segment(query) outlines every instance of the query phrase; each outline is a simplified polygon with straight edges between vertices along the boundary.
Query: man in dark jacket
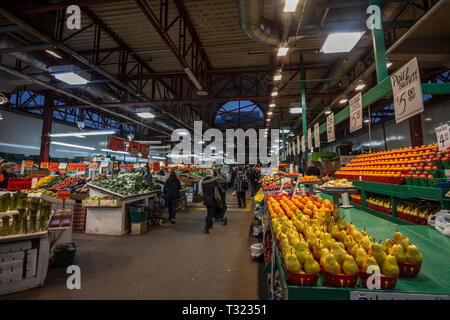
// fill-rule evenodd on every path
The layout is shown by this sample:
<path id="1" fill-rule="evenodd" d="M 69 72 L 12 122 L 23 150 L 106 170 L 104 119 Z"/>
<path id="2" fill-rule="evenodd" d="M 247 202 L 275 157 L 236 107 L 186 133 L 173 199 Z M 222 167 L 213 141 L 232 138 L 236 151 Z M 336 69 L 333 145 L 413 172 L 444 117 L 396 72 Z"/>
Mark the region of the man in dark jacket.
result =
<path id="1" fill-rule="evenodd" d="M 213 227 L 213 218 L 216 210 L 224 205 L 225 194 L 218 180 L 216 176 L 215 178 L 213 170 L 208 170 L 207 176 L 201 180 L 201 193 L 203 196 L 203 200 L 204 204 L 207 208 L 207 215 L 205 221 L 205 232 L 209 234 L 209 230 Z M 216 187 L 221 199 L 216 199 Z"/>
<path id="2" fill-rule="evenodd" d="M 235 179 L 234 182 L 234 190 L 235 190 L 237 194 L 238 204 L 239 208 L 245 208 L 246 206 L 246 191 L 248 187 L 248 180 L 247 176 L 244 172 L 243 169 L 239 168 Z"/>
<path id="3" fill-rule="evenodd" d="M 181 184 L 178 179 L 174 171 L 172 171 L 169 176 L 164 185 L 164 194 L 167 204 L 168 204 L 169 218 L 172 224 L 176 223 L 175 222 L 176 210 L 178 202 L 180 195 Z"/>

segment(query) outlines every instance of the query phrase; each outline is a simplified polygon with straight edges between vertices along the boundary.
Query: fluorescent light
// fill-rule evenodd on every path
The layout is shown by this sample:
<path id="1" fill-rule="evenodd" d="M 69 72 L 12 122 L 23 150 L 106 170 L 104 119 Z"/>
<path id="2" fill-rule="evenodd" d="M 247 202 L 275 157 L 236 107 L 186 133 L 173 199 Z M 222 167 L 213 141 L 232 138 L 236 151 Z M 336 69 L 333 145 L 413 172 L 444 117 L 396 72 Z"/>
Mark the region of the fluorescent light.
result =
<path id="1" fill-rule="evenodd" d="M 114 134 L 117 132 L 114 130 L 104 130 L 100 131 L 84 131 L 68 133 L 52 133 L 48 135 L 51 137 L 78 137 L 82 138 L 86 136 L 103 135 L 109 135 Z"/>
<path id="2" fill-rule="evenodd" d="M 89 150 L 95 150 L 95 148 L 91 147 L 77 145 L 65 143 L 52 141 L 51 144 L 65 146 L 76 148 L 84 149 Z"/>
<path id="3" fill-rule="evenodd" d="M 274 81 L 277 81 L 281 80 L 282 77 L 281 74 L 278 74 L 274 76 Z"/>
<path id="4" fill-rule="evenodd" d="M 326 110 L 325 113 L 325 115 L 328 115 L 332 113 L 332 111 L 330 110 Z"/>
<path id="5" fill-rule="evenodd" d="M 294 108 L 290 108 L 290 113 L 293 114 L 301 114 L 302 112 L 302 108 L 300 107 L 296 107 Z"/>
<path id="6" fill-rule="evenodd" d="M 355 32 L 333 33 L 328 35 L 322 47 L 321 52 L 328 53 L 334 53 L 347 52 L 351 51 L 360 39 L 365 32 L 361 31 L 362 32 Z"/>
<path id="7" fill-rule="evenodd" d="M 348 102 L 348 99 L 346 98 L 342 98 L 339 102 L 340 104 L 344 104 Z"/>
<path id="8" fill-rule="evenodd" d="M 386 65 L 388 69 L 393 65 L 393 62 L 389 61 L 387 61 Z"/>
<path id="9" fill-rule="evenodd" d="M 364 122 L 365 123 L 369 123 L 371 121 L 369 119 L 365 119 Z"/>
<path id="10" fill-rule="evenodd" d="M 432 118 L 428 116 L 428 117 L 425 118 L 424 121 L 428 121 L 426 122 L 431 121 L 432 121 Z"/>
<path id="11" fill-rule="evenodd" d="M 155 115 L 150 112 L 138 112 L 140 113 L 136 113 L 136 115 L 144 119 L 151 119 L 155 118 Z"/>
<path id="12" fill-rule="evenodd" d="M 3 120 L 3 117 L 0 111 L 0 120 Z"/>
<path id="13" fill-rule="evenodd" d="M 205 144 L 205 142 L 203 141 L 199 141 L 198 144 Z"/>
<path id="14" fill-rule="evenodd" d="M 185 72 L 196 87 L 199 91 L 203 90 L 202 86 L 201 85 L 195 76 L 189 68 L 185 68 L 184 70 Z"/>
<path id="15" fill-rule="evenodd" d="M 84 85 L 88 83 L 89 81 L 86 79 L 73 72 L 66 72 L 62 73 L 54 74 L 54 77 L 59 80 L 64 82 L 70 85 Z"/>
<path id="16" fill-rule="evenodd" d="M 54 57 L 59 59 L 63 59 L 61 58 L 63 57 L 54 51 L 50 49 L 45 49 L 45 52 Z"/>
<path id="17" fill-rule="evenodd" d="M 107 149 L 101 149 L 101 151 L 106 152 L 118 153 L 123 154 L 128 154 L 128 152 L 122 151 L 118 151 Z"/>
<path id="18" fill-rule="evenodd" d="M 275 103 L 272 103 L 268 106 L 271 108 L 275 107 Z"/>
<path id="19" fill-rule="evenodd" d="M 273 92 L 272 92 L 271 96 L 274 97 L 278 95 L 278 93 L 279 92 L 275 91 Z"/>
<path id="20" fill-rule="evenodd" d="M 272 112 L 268 112 L 267 115 L 272 115 L 274 113 Z"/>
<path id="21" fill-rule="evenodd" d="M 296 11 L 297 3 L 298 5 L 298 0 L 286 0 L 284 10 L 284 12 L 294 12 Z"/>
<path id="22" fill-rule="evenodd" d="M 31 146 L 27 145 L 14 144 L 4 143 L 0 142 L 0 146 L 10 147 L 17 148 L 25 149 L 40 150 L 40 147 Z"/>
<path id="23" fill-rule="evenodd" d="M 287 53 L 289 49 L 288 47 L 280 47 L 278 50 L 277 56 L 286 56 Z"/>
<path id="24" fill-rule="evenodd" d="M 266 121 L 271 121 L 271 119 L 269 118 L 267 118 Z"/>
<path id="25" fill-rule="evenodd" d="M 363 90 L 366 86 L 366 85 L 365 83 L 361 83 L 356 86 L 355 91 L 359 91 Z"/>
<path id="26" fill-rule="evenodd" d="M 165 157 L 161 157 L 153 156 L 149 158 L 152 158 L 150 159 L 164 160 L 167 158 Z"/>
<path id="27" fill-rule="evenodd" d="M 281 130 L 280 131 L 280 132 L 284 133 L 288 133 L 291 131 L 288 129 L 283 129 Z"/>
<path id="28" fill-rule="evenodd" d="M 183 132 L 177 132 L 178 135 L 182 136 L 186 136 L 190 133 L 186 131 L 181 131 Z"/>

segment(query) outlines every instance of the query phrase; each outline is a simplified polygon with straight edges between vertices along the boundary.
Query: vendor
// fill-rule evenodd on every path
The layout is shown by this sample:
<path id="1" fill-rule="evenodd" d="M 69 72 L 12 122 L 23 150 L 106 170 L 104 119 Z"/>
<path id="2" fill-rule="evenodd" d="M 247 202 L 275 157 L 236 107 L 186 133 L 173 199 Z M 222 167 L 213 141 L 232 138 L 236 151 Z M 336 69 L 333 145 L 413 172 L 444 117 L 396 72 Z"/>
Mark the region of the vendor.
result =
<path id="1" fill-rule="evenodd" d="M 17 176 L 16 171 L 16 164 L 12 162 L 7 162 L 9 163 L 3 164 L 0 168 L 0 175 L 3 175 L 3 181 L 0 181 L 0 189 L 7 189 L 9 178 L 13 178 Z"/>
<path id="2" fill-rule="evenodd" d="M 146 166 L 142 168 L 142 178 L 148 181 L 148 182 L 152 182 L 152 174 L 151 174 L 149 169 L 147 165 Z"/>

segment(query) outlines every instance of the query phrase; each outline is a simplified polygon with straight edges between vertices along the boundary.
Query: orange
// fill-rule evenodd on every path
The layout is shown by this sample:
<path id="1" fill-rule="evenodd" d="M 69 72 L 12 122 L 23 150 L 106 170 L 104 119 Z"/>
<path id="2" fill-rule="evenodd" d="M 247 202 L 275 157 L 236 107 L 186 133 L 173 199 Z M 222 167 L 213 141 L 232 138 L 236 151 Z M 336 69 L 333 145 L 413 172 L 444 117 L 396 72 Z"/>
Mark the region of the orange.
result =
<path id="1" fill-rule="evenodd" d="M 304 209 L 303 212 L 304 214 L 309 215 L 311 216 L 313 212 L 309 209 Z"/>
<path id="2" fill-rule="evenodd" d="M 306 203 L 306 208 L 312 210 L 314 209 L 314 203 L 309 201 L 309 202 Z"/>

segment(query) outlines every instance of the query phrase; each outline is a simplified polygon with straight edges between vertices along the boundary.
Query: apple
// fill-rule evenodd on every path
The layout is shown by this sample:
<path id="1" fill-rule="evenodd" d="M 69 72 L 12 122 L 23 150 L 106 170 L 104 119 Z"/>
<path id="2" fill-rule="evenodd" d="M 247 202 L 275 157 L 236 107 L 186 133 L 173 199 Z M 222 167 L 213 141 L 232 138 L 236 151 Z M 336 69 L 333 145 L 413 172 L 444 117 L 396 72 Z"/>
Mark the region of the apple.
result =
<path id="1" fill-rule="evenodd" d="M 438 167 L 434 165 L 432 168 L 432 170 L 438 170 Z"/>
<path id="2" fill-rule="evenodd" d="M 428 175 L 423 174 L 422 174 L 418 177 L 423 179 L 428 177 L 426 176 Z"/>
<path id="3" fill-rule="evenodd" d="M 428 179 L 433 179 L 433 176 L 432 175 L 428 175 Z"/>
<path id="4" fill-rule="evenodd" d="M 411 177 L 413 178 L 417 178 L 420 177 L 416 174 L 415 174 Z"/>

